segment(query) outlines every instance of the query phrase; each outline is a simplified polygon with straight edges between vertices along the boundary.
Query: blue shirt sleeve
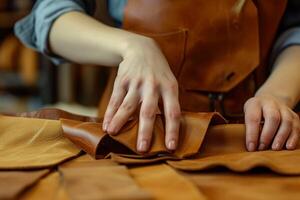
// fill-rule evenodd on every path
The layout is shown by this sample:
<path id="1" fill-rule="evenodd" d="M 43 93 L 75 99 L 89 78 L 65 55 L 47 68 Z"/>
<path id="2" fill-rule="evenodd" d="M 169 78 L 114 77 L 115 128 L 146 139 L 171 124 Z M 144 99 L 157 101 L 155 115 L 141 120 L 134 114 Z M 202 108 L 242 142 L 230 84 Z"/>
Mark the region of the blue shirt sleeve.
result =
<path id="1" fill-rule="evenodd" d="M 296 45 L 300 45 L 300 27 L 292 27 L 283 32 L 278 38 L 274 45 L 271 55 L 270 62 L 271 60 L 271 66 L 273 66 L 276 59 L 282 51 L 291 46 Z"/>
<path id="2" fill-rule="evenodd" d="M 37 0 L 30 14 L 16 23 L 14 30 L 16 35 L 25 45 L 34 49 L 46 55 L 56 64 L 60 64 L 64 62 L 64 60 L 57 56 L 53 55 L 49 52 L 48 43 L 48 34 L 50 30 L 52 25 L 57 18 L 63 14 L 67 12 L 74 11 L 85 12 L 89 14 L 93 14 L 95 7 L 95 0 Z"/>

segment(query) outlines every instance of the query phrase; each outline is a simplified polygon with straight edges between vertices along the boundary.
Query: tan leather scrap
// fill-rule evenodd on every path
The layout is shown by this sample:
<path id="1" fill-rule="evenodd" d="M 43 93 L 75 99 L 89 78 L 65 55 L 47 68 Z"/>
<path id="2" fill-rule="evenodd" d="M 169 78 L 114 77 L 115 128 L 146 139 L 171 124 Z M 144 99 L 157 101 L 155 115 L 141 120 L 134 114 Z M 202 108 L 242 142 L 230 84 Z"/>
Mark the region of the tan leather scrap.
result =
<path id="1" fill-rule="evenodd" d="M 225 167 L 236 172 L 245 172 L 257 167 L 264 167 L 280 174 L 295 175 L 295 174 L 300 175 L 300 142 L 298 145 L 297 149 L 292 151 L 288 150 L 276 151 L 269 150 L 265 151 L 250 152 L 246 151 L 244 142 L 245 140 L 245 128 L 244 124 L 227 124 L 225 125 L 221 125 L 211 126 L 206 134 L 204 141 L 199 152 L 194 159 L 177 161 L 168 161 L 168 164 L 178 169 L 190 171 L 197 171 L 217 167 Z"/>
<path id="2" fill-rule="evenodd" d="M 63 130 L 60 121 L 56 120 L 34 119 L 20 117 L 0 116 L 0 169 L 29 169 L 50 167 L 58 164 L 68 159 L 78 156 L 81 150 L 76 147 L 73 143 L 63 136 Z"/>
<path id="3" fill-rule="evenodd" d="M 37 171 L 13 171 L 5 172 L 1 171 L 0 174 L 0 199 L 4 200 L 7 199 L 17 199 L 24 191 L 32 186 L 39 180 L 44 176 L 49 173 L 49 170 L 39 170 Z"/>
<path id="4" fill-rule="evenodd" d="M 181 122 L 179 146 L 175 152 L 169 152 L 164 145 L 164 122 L 163 115 L 157 115 L 153 135 L 152 144 L 148 153 L 144 154 L 139 154 L 136 150 L 136 142 L 138 127 L 138 120 L 132 119 L 125 125 L 117 136 L 110 136 L 102 131 L 101 119 L 78 116 L 58 110 L 51 110 L 47 109 L 37 112 L 28 114 L 31 118 L 32 116 L 47 117 L 43 114 L 47 113 L 52 118 L 67 117 L 70 119 L 52 120 L 1 116 L 0 126 L 3 131 L 0 137 L 1 148 L 0 157 L 0 169 L 9 169 L 40 168 L 55 165 L 65 160 L 76 156 L 83 150 L 95 158 L 109 158 L 120 163 L 129 164 L 144 164 L 165 161 L 170 165 L 178 169 L 190 171 L 196 171 L 208 169 L 221 166 L 237 172 L 244 172 L 257 167 L 265 167 L 275 172 L 282 174 L 300 174 L 300 143 L 296 150 L 292 151 L 285 150 L 281 151 L 270 151 L 248 152 L 245 147 L 245 124 L 226 124 L 226 120 L 216 113 L 183 113 Z M 87 121 L 78 121 L 80 119 Z"/>

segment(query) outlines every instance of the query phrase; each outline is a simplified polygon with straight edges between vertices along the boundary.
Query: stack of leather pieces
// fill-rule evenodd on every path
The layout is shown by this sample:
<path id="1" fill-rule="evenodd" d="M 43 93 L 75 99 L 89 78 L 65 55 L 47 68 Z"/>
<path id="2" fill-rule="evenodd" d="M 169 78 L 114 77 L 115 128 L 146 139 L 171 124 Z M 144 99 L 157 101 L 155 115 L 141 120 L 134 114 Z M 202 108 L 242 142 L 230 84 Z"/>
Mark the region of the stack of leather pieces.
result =
<path id="1" fill-rule="evenodd" d="M 118 136 L 110 136 L 102 131 L 101 119 L 81 116 L 54 109 L 47 109 L 30 113 L 23 113 L 13 116 L 0 116 L 0 133 L 0 178 L 1 182 L 0 199 L 167 199 L 299 199 L 300 195 L 300 144 L 296 150 L 247 152 L 244 145 L 245 131 L 245 124 L 228 124 L 226 120 L 217 113 L 182 113 L 179 148 L 174 152 L 169 152 L 164 145 L 164 120 L 162 115 L 157 115 L 155 124 L 153 141 L 149 152 L 145 154 L 139 154 L 136 150 L 136 143 L 138 120 L 133 119 L 126 124 Z"/>

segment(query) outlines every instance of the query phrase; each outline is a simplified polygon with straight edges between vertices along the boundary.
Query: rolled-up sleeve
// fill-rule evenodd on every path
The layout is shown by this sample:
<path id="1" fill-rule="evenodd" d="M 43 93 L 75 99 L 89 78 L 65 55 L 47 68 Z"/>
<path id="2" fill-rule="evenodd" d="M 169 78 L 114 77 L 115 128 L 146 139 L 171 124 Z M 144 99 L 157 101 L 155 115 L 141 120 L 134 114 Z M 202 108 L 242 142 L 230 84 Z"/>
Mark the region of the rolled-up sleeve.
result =
<path id="1" fill-rule="evenodd" d="M 271 63 L 273 64 L 280 53 L 287 48 L 291 46 L 298 45 L 300 45 L 300 26 L 298 27 L 296 27 L 290 28 L 282 33 L 278 38 L 273 48 L 273 50 L 271 56 Z"/>
<path id="2" fill-rule="evenodd" d="M 75 11 L 84 12 L 92 15 L 94 11 L 95 7 L 95 1 L 91 0 L 37 0 L 30 14 L 16 23 L 14 30 L 16 35 L 25 45 L 38 51 L 44 54 L 50 58 L 55 64 L 59 64 L 65 61 L 57 56 L 51 54 L 48 47 L 48 35 L 52 25 L 57 18 L 63 14 L 71 11 Z"/>

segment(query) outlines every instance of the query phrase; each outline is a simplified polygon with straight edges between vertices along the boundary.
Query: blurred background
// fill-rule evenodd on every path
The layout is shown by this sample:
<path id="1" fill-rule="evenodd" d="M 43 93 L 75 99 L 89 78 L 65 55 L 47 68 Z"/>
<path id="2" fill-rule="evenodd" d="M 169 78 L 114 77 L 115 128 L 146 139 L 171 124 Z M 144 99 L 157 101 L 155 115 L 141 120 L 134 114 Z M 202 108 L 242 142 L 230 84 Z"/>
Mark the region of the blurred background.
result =
<path id="1" fill-rule="evenodd" d="M 108 76 L 108 69 L 95 66 L 86 66 L 70 64 L 64 64 L 60 66 L 55 66 L 46 58 L 42 55 L 31 50 L 22 45 L 14 35 L 13 28 L 15 22 L 29 13 L 35 1 L 33 0 L 0 0 L 0 113 L 10 113 L 36 110 L 45 107 L 55 107 L 76 113 L 94 116 L 97 114 L 97 107 L 100 96 L 103 92 L 103 86 Z"/>

